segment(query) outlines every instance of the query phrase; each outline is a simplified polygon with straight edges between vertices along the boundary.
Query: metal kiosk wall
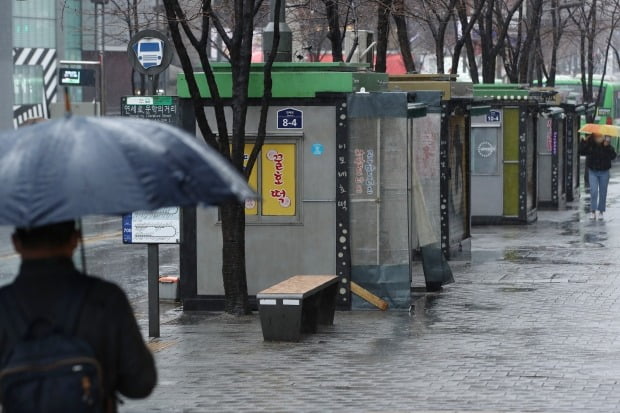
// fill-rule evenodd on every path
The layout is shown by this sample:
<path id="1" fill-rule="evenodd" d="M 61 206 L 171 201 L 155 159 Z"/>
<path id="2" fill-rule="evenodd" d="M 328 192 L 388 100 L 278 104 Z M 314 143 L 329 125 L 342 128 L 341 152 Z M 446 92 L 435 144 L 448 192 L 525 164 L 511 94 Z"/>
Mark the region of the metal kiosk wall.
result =
<path id="1" fill-rule="evenodd" d="M 426 111 L 423 105 L 408 105 L 408 93 L 357 93 L 348 95 L 349 131 L 349 168 L 351 255 L 351 280 L 389 302 L 391 308 L 409 308 L 412 269 L 411 262 L 411 252 L 416 241 L 411 197 L 412 141 L 416 139 L 412 134 L 412 119 L 425 116 Z M 366 308 L 371 306 L 353 295 L 353 308 Z"/>
<path id="2" fill-rule="evenodd" d="M 248 292 L 251 297 L 262 290 L 294 275 L 313 274 L 335 274 L 340 277 L 338 308 L 350 309 L 351 233 L 349 226 L 350 203 L 349 175 L 348 117 L 347 96 L 364 88 L 369 91 L 383 89 L 387 81 L 387 75 L 367 72 L 364 65 L 275 63 L 273 73 L 273 97 L 268 117 L 266 142 L 249 181 L 262 198 L 257 202 L 246 204 L 246 260 Z M 197 209 L 193 227 L 184 220 L 184 228 L 190 239 L 181 244 L 181 296 L 185 310 L 218 310 L 223 308 L 222 257 L 221 227 L 217 208 Z M 252 149 L 251 137 L 256 135 L 263 89 L 263 66 L 253 65 L 248 93 L 253 100 L 248 112 L 246 153 Z M 223 99 L 231 96 L 231 74 L 229 65 L 215 65 L 216 78 Z M 205 109 L 211 121 L 214 117 L 204 74 L 196 73 L 205 102 Z M 183 74 L 178 79 L 179 95 L 184 98 L 190 97 Z M 230 123 L 231 111 L 227 108 L 226 114 Z"/>
<path id="3" fill-rule="evenodd" d="M 586 114 L 587 109 L 586 105 L 577 105 L 566 103 L 560 104 L 565 113 L 564 126 L 566 149 L 564 155 L 564 181 L 563 185 L 565 190 L 566 198 L 568 202 L 574 201 L 579 199 L 580 195 L 579 189 L 580 185 L 580 171 L 579 138 L 578 132 L 581 122 L 581 117 Z"/>
<path id="4" fill-rule="evenodd" d="M 566 201 L 565 170 L 567 143 L 567 136 L 565 132 L 565 118 L 564 109 L 556 106 L 543 107 L 538 117 L 537 146 L 537 170 L 538 206 L 542 208 L 556 208 L 564 206 Z"/>
<path id="5" fill-rule="evenodd" d="M 472 83 L 456 82 L 456 75 L 400 75 L 390 77 L 389 90 L 412 92 L 412 101 L 427 105 L 427 116 L 413 120 L 419 133 L 414 138 L 414 150 L 416 158 L 423 167 L 420 172 L 423 186 L 429 208 L 435 209 L 441 232 L 441 246 L 445 256 L 449 259 L 454 259 L 463 254 L 468 255 L 470 250 L 471 224 L 471 189 L 469 173 L 470 123 L 470 107 L 473 101 Z"/>
<path id="6" fill-rule="evenodd" d="M 474 95 L 483 99 L 484 104 L 491 107 L 472 116 L 471 125 L 471 142 L 472 224 L 496 224 L 529 223 L 537 220 L 536 136 L 538 101 L 530 98 L 528 90 L 516 85 L 474 85 Z"/>

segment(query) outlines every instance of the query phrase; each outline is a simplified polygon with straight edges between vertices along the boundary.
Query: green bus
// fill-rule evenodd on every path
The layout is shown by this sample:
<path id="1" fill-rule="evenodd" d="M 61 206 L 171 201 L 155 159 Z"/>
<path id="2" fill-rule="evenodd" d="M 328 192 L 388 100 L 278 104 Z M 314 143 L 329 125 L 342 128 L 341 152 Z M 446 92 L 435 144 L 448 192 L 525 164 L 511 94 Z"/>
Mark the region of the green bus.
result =
<path id="1" fill-rule="evenodd" d="M 593 79 L 593 94 L 594 99 L 598 99 L 597 110 L 594 122 L 599 124 L 620 125 L 620 82 L 603 81 L 602 88 L 602 100 L 598 96 L 600 79 Z M 561 76 L 556 79 L 556 84 L 555 89 L 563 94 L 566 102 L 577 104 L 583 103 L 583 94 L 581 80 L 573 78 L 562 78 Z M 620 138 L 612 137 L 612 145 L 616 151 L 620 151 Z M 585 116 L 582 116 L 582 124 L 585 124 Z"/>
<path id="2" fill-rule="evenodd" d="M 598 110 L 594 121 L 601 124 L 620 125 L 620 82 L 603 81 L 602 90 L 602 99 L 598 99 Z M 577 104 L 583 103 L 583 97 L 581 80 L 574 78 L 565 78 L 557 76 L 555 89 L 565 96 L 565 102 Z M 595 78 L 593 82 L 593 89 L 594 98 L 597 99 L 599 90 L 600 80 Z"/>

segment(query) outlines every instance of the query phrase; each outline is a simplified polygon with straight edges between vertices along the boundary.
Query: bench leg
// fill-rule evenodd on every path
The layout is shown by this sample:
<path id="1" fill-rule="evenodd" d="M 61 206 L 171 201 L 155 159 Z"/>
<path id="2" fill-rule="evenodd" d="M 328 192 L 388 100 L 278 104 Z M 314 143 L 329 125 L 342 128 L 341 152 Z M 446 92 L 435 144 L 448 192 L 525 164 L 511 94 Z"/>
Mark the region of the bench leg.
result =
<path id="1" fill-rule="evenodd" d="M 277 300 L 280 301 L 277 305 L 259 305 L 259 311 L 263 335 L 265 341 L 288 341 L 297 342 L 300 340 L 302 325 L 302 306 L 281 305 L 281 300 Z"/>
<path id="2" fill-rule="evenodd" d="M 302 333 L 316 333 L 317 329 L 319 311 L 320 301 L 320 294 L 315 294 L 309 297 L 308 297 L 303 300 L 302 309 L 302 322 L 301 329 Z"/>
<path id="3" fill-rule="evenodd" d="M 337 294 L 338 290 L 338 283 L 332 285 L 320 292 L 320 301 L 318 311 L 319 311 L 318 318 L 318 324 L 323 325 L 333 325 L 336 303 Z"/>

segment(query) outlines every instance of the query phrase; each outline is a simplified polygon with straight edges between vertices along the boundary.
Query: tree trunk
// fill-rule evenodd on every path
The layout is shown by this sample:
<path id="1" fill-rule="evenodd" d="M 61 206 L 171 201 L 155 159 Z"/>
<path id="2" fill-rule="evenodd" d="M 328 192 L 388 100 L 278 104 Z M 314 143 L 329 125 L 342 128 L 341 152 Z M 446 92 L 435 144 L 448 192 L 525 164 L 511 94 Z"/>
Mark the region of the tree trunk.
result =
<path id="1" fill-rule="evenodd" d="M 409 41 L 408 31 L 406 18 L 404 13 L 405 11 L 404 0 L 394 0 L 394 4 L 395 10 L 392 16 L 395 24 L 399 46 L 405 67 L 407 73 L 414 73 L 416 70 Z"/>
<path id="2" fill-rule="evenodd" d="M 482 67 L 483 83 L 494 83 L 496 75 L 497 58 L 505 47 L 505 43 L 509 28 L 514 15 L 521 6 L 523 0 L 516 0 L 512 5 L 505 16 L 499 11 L 493 10 L 497 6 L 499 10 L 500 5 L 493 1 L 487 2 L 486 10 L 479 20 L 480 35 L 481 39 Z M 501 17 L 501 20 L 497 20 Z"/>
<path id="3" fill-rule="evenodd" d="M 438 19 L 438 28 L 436 32 L 435 39 L 435 51 L 437 63 L 437 73 L 441 74 L 445 73 L 444 51 L 445 49 L 445 37 L 449 22 L 452 17 L 453 10 L 456 4 L 456 0 L 450 0 L 445 15 L 440 15 L 438 12 L 436 15 Z"/>
<path id="4" fill-rule="evenodd" d="M 469 70 L 471 79 L 474 84 L 480 83 L 478 65 L 476 61 L 475 52 L 473 42 L 469 34 L 465 40 L 465 45 L 467 54 Z"/>
<path id="5" fill-rule="evenodd" d="M 247 292 L 245 257 L 245 210 L 243 205 L 238 203 L 228 203 L 220 208 L 222 234 L 223 240 L 223 258 L 222 273 L 226 298 L 225 303 L 225 311 L 232 314 L 239 315 L 249 314 L 248 291 Z"/>
<path id="6" fill-rule="evenodd" d="M 471 31 L 480 17 L 481 12 L 486 0 L 479 0 L 468 22 L 467 7 L 463 1 L 459 1 L 456 8 L 457 12 L 457 16 L 461 24 L 461 37 L 457 39 L 454 47 L 450 72 L 454 74 L 458 72 L 458 68 L 463 46 L 467 46 L 467 55 L 470 68 L 470 75 L 473 81 L 475 76 L 476 81 L 473 83 L 478 83 L 478 78 L 477 67 L 473 53 L 473 47 L 471 37 Z M 474 77 L 473 71 L 475 71 L 475 75 Z"/>
<path id="7" fill-rule="evenodd" d="M 255 0 L 234 0 L 234 25 L 230 37 L 225 33 L 217 16 L 211 13 L 210 0 L 203 0 L 202 33 L 199 41 L 191 29 L 177 0 L 164 0 L 169 25 L 174 43 L 186 77 L 198 125 L 207 143 L 218 149 L 222 155 L 230 161 L 237 170 L 244 174 L 244 161 L 245 133 L 248 104 L 248 89 L 251 63 Z M 249 313 L 245 261 L 245 209 L 243 204 L 232 202 L 220 206 L 220 212 L 223 244 L 222 255 L 223 262 L 222 271 L 225 299 L 225 311 L 237 315 Z M 224 103 L 220 97 L 207 53 L 207 37 L 209 33 L 209 20 L 212 20 L 218 31 L 222 36 L 230 52 L 233 83 L 231 104 L 232 110 L 232 132 L 230 140 L 224 112 Z M 179 31 L 180 24 L 183 28 L 186 37 L 198 53 L 211 95 L 211 102 L 215 111 L 218 128 L 217 141 L 206 117 L 203 100 L 200 95 L 187 50 Z M 270 79 L 271 65 L 265 65 L 265 80 Z M 271 83 L 266 81 L 264 95 L 270 96 Z M 268 99 L 262 105 L 268 104 Z"/>
<path id="8" fill-rule="evenodd" d="M 326 14 L 329 28 L 328 37 L 331 43 L 332 49 L 332 58 L 334 62 L 343 62 L 342 37 L 340 29 L 338 5 L 337 0 L 323 0 L 326 7 Z"/>
<path id="9" fill-rule="evenodd" d="M 560 12 L 561 11 L 557 10 L 558 4 L 558 0 L 552 0 L 551 5 L 552 36 L 552 46 L 550 64 L 546 84 L 549 88 L 555 86 L 555 81 L 557 70 L 557 50 L 559 45 L 560 35 L 561 32 L 559 18 L 560 20 Z"/>
<path id="10" fill-rule="evenodd" d="M 487 2 L 486 9 L 484 15 L 478 20 L 481 49 L 482 83 L 495 83 L 496 55 L 493 54 L 493 13 L 495 1 Z"/>
<path id="11" fill-rule="evenodd" d="M 596 0 L 593 0 L 591 6 L 589 23 L 588 30 L 590 30 L 587 37 L 587 82 L 588 96 L 591 101 L 594 99 L 593 90 L 594 61 L 594 52 L 596 32 L 597 28 L 596 11 Z M 598 105 L 598 101 L 594 103 Z"/>
<path id="12" fill-rule="evenodd" d="M 435 71 L 439 74 L 443 74 L 445 70 L 444 57 L 445 30 L 440 29 L 435 40 L 435 48 L 436 64 L 437 70 Z"/>
<path id="13" fill-rule="evenodd" d="M 526 20 L 527 22 L 527 28 L 524 42 L 522 46 L 517 64 L 518 68 L 518 81 L 522 83 L 528 83 L 532 80 L 531 71 L 535 57 L 534 53 L 535 51 L 535 38 L 541 34 L 539 30 L 542 11 L 542 0 L 531 0 L 527 12 Z"/>
<path id="14" fill-rule="evenodd" d="M 492 55 L 487 55 L 486 59 L 483 58 L 482 65 L 482 71 L 483 83 L 487 83 L 491 84 L 495 82 L 496 62 L 497 56 Z"/>
<path id="15" fill-rule="evenodd" d="M 377 39 L 376 54 L 377 52 L 375 70 L 377 72 L 385 73 L 387 68 L 387 51 L 390 27 L 389 15 L 390 17 L 391 4 L 392 0 L 380 0 L 378 3 Z"/>

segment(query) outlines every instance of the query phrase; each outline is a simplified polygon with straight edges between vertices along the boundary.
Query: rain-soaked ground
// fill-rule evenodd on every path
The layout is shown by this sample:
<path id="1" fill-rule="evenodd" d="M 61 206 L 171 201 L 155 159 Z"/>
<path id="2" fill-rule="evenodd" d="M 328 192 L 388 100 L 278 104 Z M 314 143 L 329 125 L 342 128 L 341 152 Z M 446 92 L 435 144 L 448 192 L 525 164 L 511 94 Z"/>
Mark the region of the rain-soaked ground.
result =
<path id="1" fill-rule="evenodd" d="M 620 411 L 620 180 L 620 168 L 614 168 L 606 221 L 590 221 L 586 215 L 587 195 L 564 210 L 539 212 L 539 221 L 529 226 L 474 227 L 471 261 L 451 262 L 456 282 L 437 294 L 415 294 L 411 312 L 337 312 L 334 326 L 295 343 L 263 343 L 258 315 L 237 318 L 215 313 L 183 314 L 171 308 L 165 313 L 161 339 L 151 341 L 159 369 L 159 384 L 150 398 L 139 401 L 127 400 L 121 412 L 301 411 L 361 411 L 608 412 Z M 91 271 L 120 283 L 131 297 L 143 326 L 145 321 L 146 253 L 145 247 L 121 245 L 119 220 L 94 218 L 87 222 L 87 254 Z M 18 262 L 8 246 L 0 245 L 0 281 L 9 281 Z M 173 271 L 178 259 L 174 246 L 162 250 L 162 265 Z M 414 281 L 419 284 L 421 275 L 418 270 Z M 8 229 L 0 237 L 9 237 Z"/>
<path id="2" fill-rule="evenodd" d="M 263 343 L 258 315 L 236 318 L 214 313 L 185 314 L 162 325 L 162 338 L 153 342 L 161 380 L 153 395 L 144 401 L 128 401 L 123 410 L 133 412 L 162 411 L 176 412 L 237 411 L 512 411 L 543 412 L 620 411 L 620 252 L 620 168 L 616 168 L 610 188 L 608 216 L 605 221 L 590 221 L 586 215 L 587 195 L 562 211 L 543 211 L 534 225 L 474 227 L 471 262 L 452 262 L 456 283 L 435 294 L 415 294 L 411 312 L 339 312 L 334 326 L 297 344 Z"/>

